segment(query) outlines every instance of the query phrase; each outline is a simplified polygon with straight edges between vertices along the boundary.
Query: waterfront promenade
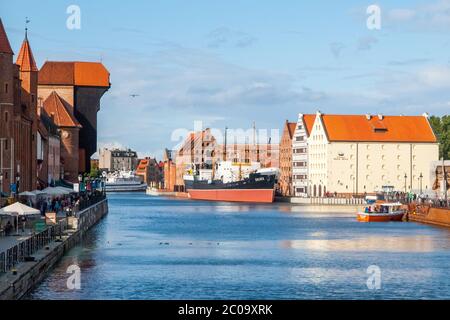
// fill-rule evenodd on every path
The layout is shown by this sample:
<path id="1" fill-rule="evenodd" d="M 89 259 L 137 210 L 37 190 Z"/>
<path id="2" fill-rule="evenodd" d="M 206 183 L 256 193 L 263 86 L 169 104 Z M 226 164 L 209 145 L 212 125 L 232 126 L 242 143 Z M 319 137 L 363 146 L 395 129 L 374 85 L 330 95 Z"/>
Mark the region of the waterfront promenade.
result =
<path id="1" fill-rule="evenodd" d="M 76 215 L 60 219 L 55 225 L 51 225 L 41 232 L 33 234 L 29 236 L 17 237 L 8 237 L 2 238 L 2 245 L 4 250 L 0 252 L 0 300 L 7 299 L 19 299 L 46 277 L 47 274 L 65 253 L 81 241 L 84 234 L 104 216 L 108 213 L 108 204 L 107 200 L 104 196 L 90 199 Z"/>

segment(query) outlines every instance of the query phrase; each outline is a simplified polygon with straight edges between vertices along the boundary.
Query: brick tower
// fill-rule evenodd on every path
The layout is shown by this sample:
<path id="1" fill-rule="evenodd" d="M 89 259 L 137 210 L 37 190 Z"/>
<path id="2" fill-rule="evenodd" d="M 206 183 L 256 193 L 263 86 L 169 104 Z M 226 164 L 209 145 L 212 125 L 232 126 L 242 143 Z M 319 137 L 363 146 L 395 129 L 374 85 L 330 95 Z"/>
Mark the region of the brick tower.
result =
<path id="1" fill-rule="evenodd" d="M 37 131 L 38 127 L 37 106 L 38 71 L 28 39 L 26 29 L 25 38 L 22 44 L 16 63 L 19 67 L 19 71 L 21 86 L 20 112 L 17 117 L 17 121 L 20 121 L 20 128 L 19 147 L 15 149 L 17 162 L 20 169 L 20 180 L 21 190 L 35 190 L 37 186 Z"/>
<path id="2" fill-rule="evenodd" d="M 8 192 L 10 184 L 14 182 L 15 168 L 14 163 L 13 139 L 12 134 L 13 128 L 14 106 L 17 102 L 18 96 L 16 88 L 19 80 L 14 77 L 17 73 L 17 68 L 13 62 L 13 52 L 1 20 L 0 18 L 0 178 L 1 181 L 0 186 L 0 192 Z"/>
<path id="3" fill-rule="evenodd" d="M 79 134 L 79 155 L 77 156 L 79 160 L 78 172 L 85 172 L 90 171 L 90 158 L 97 150 L 97 114 L 100 109 L 100 101 L 104 93 L 110 88 L 109 73 L 107 69 L 101 63 L 89 62 L 64 62 L 46 61 L 39 72 L 39 97 L 45 100 L 54 90 L 68 104 L 71 112 L 75 117 L 81 126 Z"/>

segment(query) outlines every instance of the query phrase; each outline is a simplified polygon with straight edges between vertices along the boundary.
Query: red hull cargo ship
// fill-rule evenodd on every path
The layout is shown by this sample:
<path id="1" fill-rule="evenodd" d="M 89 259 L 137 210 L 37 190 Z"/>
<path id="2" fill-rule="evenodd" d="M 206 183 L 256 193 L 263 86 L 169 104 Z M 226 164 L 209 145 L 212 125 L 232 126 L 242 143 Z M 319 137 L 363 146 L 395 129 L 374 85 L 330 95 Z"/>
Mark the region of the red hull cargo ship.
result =
<path id="1" fill-rule="evenodd" d="M 216 166 L 217 171 L 200 169 L 197 175 L 187 175 L 184 180 L 186 189 L 191 199 L 201 200 L 233 202 L 270 203 L 274 202 L 274 191 L 277 178 L 277 171 L 274 169 L 257 169 L 258 165 L 247 164 L 244 169 L 242 164 L 237 164 L 222 162 Z M 233 167 L 239 167 L 239 174 L 233 171 Z M 220 179 L 214 177 L 219 175 Z"/>

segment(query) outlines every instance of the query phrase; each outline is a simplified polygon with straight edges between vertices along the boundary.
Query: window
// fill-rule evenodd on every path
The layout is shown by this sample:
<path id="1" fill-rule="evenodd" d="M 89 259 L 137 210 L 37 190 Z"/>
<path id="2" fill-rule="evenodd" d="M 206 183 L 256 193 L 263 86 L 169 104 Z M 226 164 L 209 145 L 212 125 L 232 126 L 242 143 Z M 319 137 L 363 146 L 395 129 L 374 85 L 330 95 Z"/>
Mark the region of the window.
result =
<path id="1" fill-rule="evenodd" d="M 296 139 L 296 141 L 304 141 L 304 136 L 297 136 Z"/>
<path id="2" fill-rule="evenodd" d="M 5 93 L 8 93 L 8 83 L 5 83 Z"/>
<path id="3" fill-rule="evenodd" d="M 5 115 L 5 122 L 7 123 L 9 119 L 9 115 L 8 112 L 5 112 L 4 117 Z"/>

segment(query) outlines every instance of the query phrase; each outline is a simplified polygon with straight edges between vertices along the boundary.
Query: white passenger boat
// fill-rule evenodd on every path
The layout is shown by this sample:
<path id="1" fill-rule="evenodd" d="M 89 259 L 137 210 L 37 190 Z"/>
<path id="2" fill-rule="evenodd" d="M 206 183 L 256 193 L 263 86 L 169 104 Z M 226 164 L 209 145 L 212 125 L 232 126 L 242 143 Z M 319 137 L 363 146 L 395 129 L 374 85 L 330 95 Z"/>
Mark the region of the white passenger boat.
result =
<path id="1" fill-rule="evenodd" d="M 121 172 L 116 172 L 108 174 L 106 178 L 106 183 L 105 187 L 107 192 L 144 192 L 147 188 L 147 184 L 143 183 L 141 179 L 135 175 L 133 171 L 119 171 Z"/>

